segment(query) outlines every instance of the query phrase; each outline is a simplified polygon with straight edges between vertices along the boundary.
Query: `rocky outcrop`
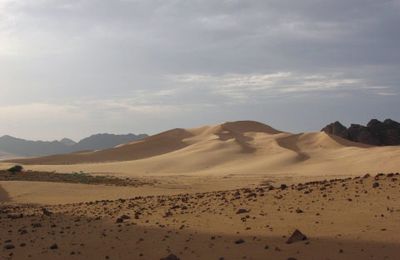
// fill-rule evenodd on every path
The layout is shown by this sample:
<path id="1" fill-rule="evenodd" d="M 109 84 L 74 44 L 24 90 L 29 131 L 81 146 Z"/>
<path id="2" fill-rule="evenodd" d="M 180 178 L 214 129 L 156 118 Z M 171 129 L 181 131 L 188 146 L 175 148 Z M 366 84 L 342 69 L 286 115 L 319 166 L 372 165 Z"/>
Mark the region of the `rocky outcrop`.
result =
<path id="1" fill-rule="evenodd" d="M 322 131 L 326 132 L 326 133 L 334 135 L 339 136 L 346 139 L 348 138 L 348 132 L 347 128 L 338 121 L 335 122 L 330 124 L 325 127 L 320 131 Z"/>
<path id="2" fill-rule="evenodd" d="M 400 123 L 390 119 L 386 119 L 386 120 L 382 122 L 376 119 L 373 119 L 365 126 L 357 124 L 353 124 L 348 128 L 347 128 L 337 121 L 328 125 L 321 130 L 329 134 L 338 136 L 351 141 L 358 142 L 371 145 L 383 146 L 388 145 L 400 145 Z"/>

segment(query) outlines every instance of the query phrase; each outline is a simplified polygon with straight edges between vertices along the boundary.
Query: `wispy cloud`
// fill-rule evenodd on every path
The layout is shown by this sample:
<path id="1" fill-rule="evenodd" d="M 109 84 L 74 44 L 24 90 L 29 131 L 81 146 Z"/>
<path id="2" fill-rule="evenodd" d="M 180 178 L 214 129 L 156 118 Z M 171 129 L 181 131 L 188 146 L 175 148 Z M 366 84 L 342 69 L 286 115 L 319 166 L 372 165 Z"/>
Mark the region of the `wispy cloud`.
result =
<path id="1" fill-rule="evenodd" d="M 400 93 L 392 92 L 377 92 L 378 95 L 383 96 L 396 96 Z"/>
<path id="2" fill-rule="evenodd" d="M 306 95 L 316 95 L 328 92 L 337 92 L 366 91 L 373 92 L 378 89 L 389 88 L 384 86 L 374 86 L 365 79 L 357 78 L 352 78 L 339 73 L 323 74 L 309 74 L 290 72 L 277 72 L 268 74 L 226 74 L 222 75 L 196 74 L 170 75 L 169 78 L 178 83 L 185 85 L 194 85 L 216 95 L 224 96 L 233 99 L 244 102 L 249 100 L 254 101 L 260 98 L 283 96 L 286 98 L 295 97 L 299 94 Z"/>

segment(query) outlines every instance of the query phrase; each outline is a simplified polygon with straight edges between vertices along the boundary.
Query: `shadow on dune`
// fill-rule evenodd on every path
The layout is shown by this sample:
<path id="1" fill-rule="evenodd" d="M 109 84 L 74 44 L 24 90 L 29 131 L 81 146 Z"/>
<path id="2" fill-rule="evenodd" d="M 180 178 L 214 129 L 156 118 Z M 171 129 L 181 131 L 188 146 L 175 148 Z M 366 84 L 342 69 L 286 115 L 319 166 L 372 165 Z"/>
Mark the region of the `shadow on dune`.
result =
<path id="1" fill-rule="evenodd" d="M 6 202 L 10 201 L 10 198 L 8 192 L 2 188 L 1 183 L 0 185 L 0 202 Z"/>
<path id="2" fill-rule="evenodd" d="M 292 151 L 296 153 L 297 155 L 297 159 L 300 161 L 304 161 L 309 159 L 310 157 L 307 153 L 303 152 L 298 146 L 297 144 L 299 140 L 299 139 L 302 134 L 295 134 L 297 135 L 293 135 L 286 137 L 280 138 L 276 140 L 278 144 L 282 147 Z"/>
<path id="3" fill-rule="evenodd" d="M 57 155 L 35 158 L 12 160 L 12 162 L 27 164 L 46 164 L 50 165 L 63 164 L 69 164 L 90 163 L 109 162 L 124 161 L 137 160 L 151 157 L 175 151 L 184 148 L 189 145 L 183 141 L 187 138 L 192 137 L 192 134 L 184 129 L 179 129 L 177 128 L 155 135 L 146 138 L 142 140 L 136 141 L 125 145 L 121 145 L 110 149 L 88 152 Z"/>
<path id="4" fill-rule="evenodd" d="M 221 130 L 215 134 L 218 136 L 221 141 L 226 141 L 230 139 L 234 139 L 237 144 L 241 146 L 243 153 L 252 153 L 256 152 L 256 148 L 252 147 L 249 143 L 254 139 L 249 137 L 245 136 L 245 133 L 251 132 L 255 132 L 264 133 L 272 135 L 281 133 L 281 132 L 267 125 L 258 122 L 252 121 L 238 121 L 236 122 L 228 122 L 221 125 Z"/>

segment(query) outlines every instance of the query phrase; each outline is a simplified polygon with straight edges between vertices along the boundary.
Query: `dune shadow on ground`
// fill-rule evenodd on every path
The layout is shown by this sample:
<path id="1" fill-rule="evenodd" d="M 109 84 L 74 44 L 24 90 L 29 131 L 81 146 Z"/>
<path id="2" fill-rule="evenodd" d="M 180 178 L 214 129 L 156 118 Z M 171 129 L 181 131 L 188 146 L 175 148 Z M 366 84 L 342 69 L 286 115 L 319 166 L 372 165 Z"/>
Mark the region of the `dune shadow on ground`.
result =
<path id="1" fill-rule="evenodd" d="M 2 187 L 0 183 L 0 203 L 2 202 L 6 202 L 10 201 L 10 198 L 8 192 L 3 188 Z"/>
<path id="2" fill-rule="evenodd" d="M 286 244 L 287 237 L 272 237 L 267 235 L 247 234 L 226 234 L 187 229 L 162 228 L 151 226 L 133 225 L 131 220 L 118 224 L 109 217 L 99 219 L 73 216 L 68 214 L 56 214 L 49 217 L 32 216 L 15 219 L 4 219 L 0 226 L 1 233 L 14 228 L 17 229 L 21 226 L 31 226 L 40 219 L 41 227 L 33 228 L 35 232 L 31 234 L 31 227 L 26 235 L 22 236 L 16 231 L 9 233 L 6 238 L 17 244 L 29 241 L 29 247 L 17 247 L 11 251 L 17 259 L 25 259 L 29 254 L 35 259 L 67 259 L 73 254 L 79 259 L 159 259 L 172 253 L 183 259 L 305 259 L 397 259 L 400 254 L 400 244 L 380 242 L 361 241 L 332 238 L 310 237 L 305 241 L 301 241 L 291 244 Z M 49 249 L 56 241 L 57 249 Z M 3 255 L 10 252 L 3 251 Z"/>

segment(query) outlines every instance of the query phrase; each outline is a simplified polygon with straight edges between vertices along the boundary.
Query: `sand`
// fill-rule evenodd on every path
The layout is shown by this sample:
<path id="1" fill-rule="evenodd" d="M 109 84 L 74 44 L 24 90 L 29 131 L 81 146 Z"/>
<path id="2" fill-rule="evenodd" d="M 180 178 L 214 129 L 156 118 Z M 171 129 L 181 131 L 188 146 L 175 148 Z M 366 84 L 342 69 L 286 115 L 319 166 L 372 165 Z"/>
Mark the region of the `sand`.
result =
<path id="1" fill-rule="evenodd" d="M 398 202 L 400 198 L 400 177 L 396 175 L 328 181 L 289 186 L 285 189 L 277 188 L 270 190 L 269 185 L 225 191 L 175 195 L 140 197 L 129 199 L 48 206 L 2 206 L 0 216 L 1 245 L 3 248 L 0 255 L 6 258 L 10 254 L 16 259 L 159 259 L 173 254 L 182 259 L 397 259 L 400 252 L 400 222 L 400 210 Z M 291 234 L 298 229 L 308 238 L 290 244 L 286 243 Z M 375 188 L 374 183 L 380 184 Z"/>
<path id="2" fill-rule="evenodd" d="M 89 174 L 143 180 L 144 185 L 122 187 L 110 185 L 77 184 L 36 180 L 0 181 L 0 256 L 4 258 L 28 259 L 160 259 L 172 254 L 182 259 L 397 259 L 400 254 L 400 175 L 400 147 L 373 147 L 352 142 L 320 132 L 294 134 L 280 131 L 258 122 L 242 121 L 190 129 L 175 129 L 135 142 L 102 151 L 79 153 L 9 161 L 0 164 L 3 169 L 20 162 L 28 170 L 68 173 L 84 171 Z M 298 228 L 308 239 L 287 245 L 287 239 Z M 374 177 L 378 172 L 393 173 Z M 373 176 L 362 178 L 367 172 Z"/>
<path id="3" fill-rule="evenodd" d="M 9 164 L 0 164 L 1 169 L 15 163 L 22 163 L 28 169 L 43 171 L 69 172 L 80 171 L 101 174 L 112 174 L 122 176 L 137 176 L 150 175 L 155 176 L 190 175 L 204 176 L 209 175 L 250 174 L 273 175 L 280 175 L 284 174 L 313 176 L 322 174 L 330 176 L 339 174 L 345 176 L 381 172 L 391 172 L 400 170 L 400 148 L 395 146 L 373 147 L 352 142 L 320 132 L 312 133 L 293 134 L 279 131 L 261 123 L 250 121 L 241 121 L 212 126 L 208 126 L 192 129 L 176 129 L 161 133 L 136 142 L 101 151 L 69 154 L 27 159 L 18 159 Z"/>

